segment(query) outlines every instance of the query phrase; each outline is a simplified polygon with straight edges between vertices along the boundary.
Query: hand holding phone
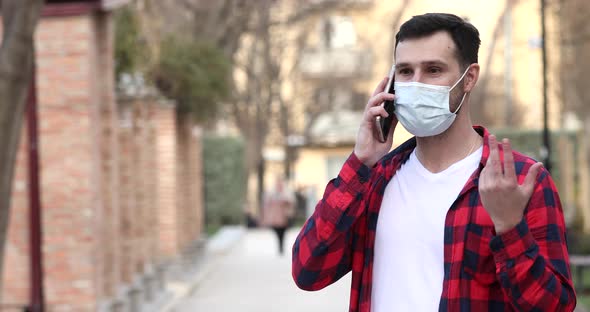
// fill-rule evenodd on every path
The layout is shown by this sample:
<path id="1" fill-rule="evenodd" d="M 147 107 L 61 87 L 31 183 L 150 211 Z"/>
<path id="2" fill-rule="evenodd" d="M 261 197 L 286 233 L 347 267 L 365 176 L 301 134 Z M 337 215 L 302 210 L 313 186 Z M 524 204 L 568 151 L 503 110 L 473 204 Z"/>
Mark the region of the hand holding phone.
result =
<path id="1" fill-rule="evenodd" d="M 393 82 L 394 68 L 392 68 L 389 76 L 381 80 L 366 105 L 363 115 L 363 119 L 358 132 L 353 152 L 363 164 L 371 168 L 380 159 L 390 151 L 392 144 L 390 137 L 397 122 L 397 118 L 393 114 L 392 100 L 396 97 L 386 91 L 393 92 Z M 388 114 L 389 118 L 378 117 L 383 113 L 386 100 L 391 103 L 386 106 L 391 110 Z M 378 132 L 380 132 L 384 139 L 382 144 L 378 137 Z"/>
<path id="2" fill-rule="evenodd" d="M 377 116 L 375 121 L 377 130 L 377 139 L 382 143 L 386 142 L 389 132 L 391 128 L 393 117 L 394 119 L 395 104 L 394 100 L 385 100 L 382 105 L 389 115 L 388 117 Z M 395 63 L 389 72 L 388 81 L 384 91 L 395 95 L 394 87 L 395 71 Z"/>

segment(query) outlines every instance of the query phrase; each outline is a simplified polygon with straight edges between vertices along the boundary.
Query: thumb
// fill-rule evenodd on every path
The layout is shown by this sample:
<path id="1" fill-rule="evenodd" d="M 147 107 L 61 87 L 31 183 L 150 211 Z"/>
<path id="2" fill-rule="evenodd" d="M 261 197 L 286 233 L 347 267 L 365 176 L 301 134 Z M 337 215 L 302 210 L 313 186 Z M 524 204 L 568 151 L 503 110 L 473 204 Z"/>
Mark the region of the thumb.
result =
<path id="1" fill-rule="evenodd" d="M 543 166 L 542 162 L 537 162 L 530 167 L 528 172 L 522 185 L 526 195 L 530 196 L 532 194 L 535 184 L 537 176 Z"/>

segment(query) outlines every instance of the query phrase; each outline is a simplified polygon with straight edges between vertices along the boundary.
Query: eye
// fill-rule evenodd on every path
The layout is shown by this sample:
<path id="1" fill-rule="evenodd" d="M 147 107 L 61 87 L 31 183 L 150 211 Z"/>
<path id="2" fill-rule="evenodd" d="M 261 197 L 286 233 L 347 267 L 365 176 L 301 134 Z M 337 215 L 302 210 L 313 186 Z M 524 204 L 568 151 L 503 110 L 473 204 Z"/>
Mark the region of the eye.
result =
<path id="1" fill-rule="evenodd" d="M 435 74 L 437 74 L 441 72 L 441 68 L 436 66 L 432 66 L 428 68 L 428 73 Z"/>
<path id="2" fill-rule="evenodd" d="M 401 75 L 410 75 L 412 74 L 412 70 L 408 68 L 402 68 L 398 70 L 398 74 Z"/>

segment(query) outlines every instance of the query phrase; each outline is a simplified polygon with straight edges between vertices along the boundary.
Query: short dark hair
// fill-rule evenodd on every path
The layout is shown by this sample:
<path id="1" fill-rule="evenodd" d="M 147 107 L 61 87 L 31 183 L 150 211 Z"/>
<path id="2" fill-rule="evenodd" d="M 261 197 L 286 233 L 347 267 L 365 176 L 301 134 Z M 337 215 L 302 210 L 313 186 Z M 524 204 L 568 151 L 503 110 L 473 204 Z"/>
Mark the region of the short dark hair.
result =
<path id="1" fill-rule="evenodd" d="M 415 39 L 428 36 L 440 31 L 446 31 L 451 37 L 456 46 L 457 54 L 457 58 L 461 67 L 466 68 L 471 64 L 478 62 L 478 52 L 481 41 L 479 37 L 479 32 L 474 26 L 465 20 L 453 14 L 441 13 L 428 13 L 426 14 L 414 16 L 403 24 L 396 36 L 395 48 L 401 42 L 407 39 Z"/>

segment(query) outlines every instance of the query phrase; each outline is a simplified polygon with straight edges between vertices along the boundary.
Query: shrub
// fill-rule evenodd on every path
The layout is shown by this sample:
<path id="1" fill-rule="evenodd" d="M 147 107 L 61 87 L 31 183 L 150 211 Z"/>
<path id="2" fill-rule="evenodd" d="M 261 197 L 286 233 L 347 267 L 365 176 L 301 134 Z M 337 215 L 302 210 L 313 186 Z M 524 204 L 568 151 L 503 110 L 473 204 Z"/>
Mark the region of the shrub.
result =
<path id="1" fill-rule="evenodd" d="M 204 41 L 188 40 L 183 40 L 169 36 L 162 44 L 160 59 L 158 64 L 151 75 L 160 91 L 168 98 L 175 100 L 179 114 L 188 114 L 200 122 L 210 120 L 216 116 L 224 100 L 228 99 L 230 95 L 230 79 L 231 69 L 230 62 L 220 49 Z"/>
<path id="2" fill-rule="evenodd" d="M 242 140 L 236 138 L 212 136 L 205 136 L 203 141 L 205 200 L 205 208 L 206 222 L 208 226 L 217 226 L 227 224 L 241 224 L 244 218 L 243 207 L 246 191 L 246 177 L 244 159 L 244 144 Z"/>

